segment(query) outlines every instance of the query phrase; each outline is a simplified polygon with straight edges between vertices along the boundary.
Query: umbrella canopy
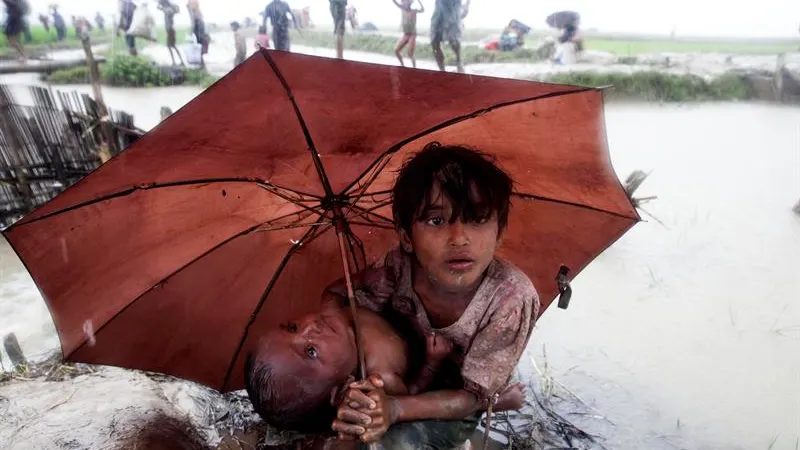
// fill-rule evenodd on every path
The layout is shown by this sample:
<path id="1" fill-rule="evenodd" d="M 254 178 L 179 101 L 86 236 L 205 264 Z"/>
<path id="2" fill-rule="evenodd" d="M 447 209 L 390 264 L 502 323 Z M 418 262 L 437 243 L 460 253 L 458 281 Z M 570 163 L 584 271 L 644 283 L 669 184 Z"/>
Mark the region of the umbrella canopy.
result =
<path id="1" fill-rule="evenodd" d="M 546 19 L 546 23 L 551 27 L 555 28 L 560 29 L 564 28 L 569 25 L 575 25 L 580 21 L 580 16 L 577 12 L 571 11 L 561 11 L 549 15 Z"/>
<path id="2" fill-rule="evenodd" d="M 516 182 L 511 217 L 500 253 L 526 272 L 540 291 L 543 311 L 558 292 L 557 275 L 562 264 L 570 268 L 570 278 L 640 219 L 611 167 L 606 141 L 602 91 L 579 87 L 413 70 L 262 50 L 127 149 L 69 189 L 4 232 L 33 277 L 51 311 L 66 359 L 167 373 L 226 391 L 242 388 L 244 359 L 262 330 L 318 307 L 323 287 L 342 276 L 342 253 L 352 269 L 377 261 L 395 242 L 389 193 L 402 160 L 428 143 L 465 144 L 493 154 Z"/>

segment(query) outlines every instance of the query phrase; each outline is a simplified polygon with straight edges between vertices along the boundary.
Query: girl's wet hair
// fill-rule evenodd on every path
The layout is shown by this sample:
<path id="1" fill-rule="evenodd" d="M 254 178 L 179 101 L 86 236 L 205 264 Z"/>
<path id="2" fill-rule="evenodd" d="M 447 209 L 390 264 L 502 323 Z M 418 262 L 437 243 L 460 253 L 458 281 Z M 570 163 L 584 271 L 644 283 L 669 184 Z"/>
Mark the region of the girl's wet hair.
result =
<path id="1" fill-rule="evenodd" d="M 438 203 L 439 198 L 433 198 L 433 189 L 435 182 L 440 186 L 441 192 L 452 204 L 452 213 L 448 220 L 452 223 L 459 219 L 465 222 L 478 222 L 488 219 L 493 215 L 497 216 L 499 232 L 503 231 L 507 225 L 513 182 L 509 176 L 493 162 L 493 158 L 481 152 L 462 146 L 449 145 L 445 147 L 436 141 L 428 144 L 417 154 L 405 162 L 400 170 L 393 189 L 393 215 L 396 226 L 410 235 L 414 221 L 426 217 L 431 208 Z"/>
<path id="2" fill-rule="evenodd" d="M 291 375 L 277 375 L 269 358 L 258 358 L 252 353 L 248 353 L 245 363 L 245 387 L 255 411 L 266 423 L 279 429 L 312 433 L 329 431 L 335 415 L 335 410 L 330 401 L 330 394 L 334 383 L 322 383 L 311 380 L 301 380 Z"/>

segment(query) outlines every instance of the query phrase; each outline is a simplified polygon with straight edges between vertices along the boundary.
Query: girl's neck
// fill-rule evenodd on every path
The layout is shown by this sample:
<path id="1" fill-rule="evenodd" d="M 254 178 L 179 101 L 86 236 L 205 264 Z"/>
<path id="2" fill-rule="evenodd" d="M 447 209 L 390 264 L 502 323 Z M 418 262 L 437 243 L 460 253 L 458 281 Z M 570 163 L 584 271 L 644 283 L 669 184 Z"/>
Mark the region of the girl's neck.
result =
<path id="1" fill-rule="evenodd" d="M 427 274 L 414 258 L 412 270 L 413 289 L 423 303 L 429 305 L 433 304 L 438 305 L 444 304 L 453 306 L 459 309 L 464 308 L 471 302 L 484 278 L 482 277 L 478 278 L 472 285 L 462 287 L 455 289 L 443 285 L 435 279 Z"/>

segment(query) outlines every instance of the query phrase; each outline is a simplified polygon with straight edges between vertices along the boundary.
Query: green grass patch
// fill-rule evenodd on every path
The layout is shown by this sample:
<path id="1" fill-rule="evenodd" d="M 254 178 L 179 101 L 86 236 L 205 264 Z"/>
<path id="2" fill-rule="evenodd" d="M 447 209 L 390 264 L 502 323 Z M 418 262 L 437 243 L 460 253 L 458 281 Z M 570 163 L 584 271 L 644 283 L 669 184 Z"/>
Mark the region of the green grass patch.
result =
<path id="1" fill-rule="evenodd" d="M 462 64 L 468 64 L 479 63 L 525 61 L 529 62 L 538 58 L 536 52 L 525 48 L 510 52 L 505 52 L 485 50 L 474 46 L 463 46 L 462 51 Z M 357 34 L 345 36 L 344 49 L 394 56 L 394 50 L 399 38 L 374 34 Z M 335 38 L 332 33 L 305 30 L 302 34 L 292 31 L 291 38 L 293 44 L 327 48 L 335 48 Z M 430 44 L 418 42 L 414 56 L 419 60 L 434 60 L 434 55 Z M 445 44 L 445 62 L 449 65 L 455 64 L 455 59 L 452 53 Z M 407 59 L 407 47 L 403 53 L 403 58 Z"/>
<path id="2" fill-rule="evenodd" d="M 672 102 L 707 101 L 725 101 L 746 100 L 755 98 L 755 92 L 750 82 L 744 77 L 733 74 L 724 75 L 709 82 L 700 77 L 692 75 L 678 75 L 655 72 L 640 72 L 631 74 L 613 73 L 573 72 L 549 76 L 544 81 L 592 87 L 614 86 L 608 93 L 610 98 L 632 99 L 649 101 Z"/>
<path id="3" fill-rule="evenodd" d="M 760 43 L 697 41 L 663 40 L 623 40 L 596 38 L 585 38 L 585 48 L 589 50 L 605 51 L 621 55 L 629 55 L 666 52 L 683 53 L 721 53 L 744 54 L 777 54 L 785 52 L 796 51 L 800 48 L 800 43 Z"/>
<path id="4" fill-rule="evenodd" d="M 32 42 L 28 43 L 24 42 L 23 35 L 23 45 L 27 53 L 34 55 L 40 52 L 63 49 L 76 49 L 82 47 L 81 40 L 76 36 L 72 27 L 68 27 L 67 35 L 63 41 L 58 41 L 55 29 L 51 27 L 49 33 L 40 25 L 31 25 Z M 102 44 L 112 42 L 116 39 L 115 45 L 125 50 L 124 35 L 116 36 L 114 31 L 107 28 L 102 31 L 96 28 L 90 33 L 92 44 Z M 15 51 L 11 48 L 5 35 L 0 32 L 0 57 L 16 57 Z M 156 42 L 166 46 L 166 30 L 162 27 L 156 26 Z M 184 42 L 190 30 L 183 28 L 176 30 L 176 41 L 180 43 Z M 154 43 L 140 38 L 136 40 L 139 48 Z"/>
<path id="5" fill-rule="evenodd" d="M 218 79 L 199 69 L 176 68 L 177 73 L 172 72 L 172 68 L 160 67 L 148 58 L 125 55 L 119 55 L 100 65 L 102 83 L 110 86 L 125 87 L 160 87 L 180 85 L 197 85 L 207 87 Z M 90 82 L 89 69 L 86 65 L 73 68 L 58 70 L 43 76 L 43 81 L 54 84 L 84 84 Z"/>

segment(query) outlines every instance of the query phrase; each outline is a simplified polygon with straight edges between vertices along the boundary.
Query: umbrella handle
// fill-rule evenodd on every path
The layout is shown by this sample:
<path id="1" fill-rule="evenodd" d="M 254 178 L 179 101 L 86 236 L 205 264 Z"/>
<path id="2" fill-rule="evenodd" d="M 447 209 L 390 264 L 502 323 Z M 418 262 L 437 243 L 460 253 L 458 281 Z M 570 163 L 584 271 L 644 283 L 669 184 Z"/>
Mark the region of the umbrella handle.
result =
<path id="1" fill-rule="evenodd" d="M 365 359 L 361 331 L 356 309 L 355 299 L 347 253 L 345 246 L 343 232 L 341 229 L 337 229 L 337 238 L 340 249 L 344 272 L 348 301 L 351 313 L 357 349 L 360 374 L 362 380 L 366 380 L 367 376 L 366 372 Z"/>
<path id="2" fill-rule="evenodd" d="M 360 327 L 358 320 L 353 287 L 347 254 L 344 243 L 343 231 L 337 227 L 337 238 L 340 249 L 345 277 L 348 300 L 353 321 L 353 325 L 357 349 L 360 375 L 362 380 L 367 380 L 365 359 Z M 368 445 L 368 450 L 378 450 L 378 443 L 372 443 Z"/>

